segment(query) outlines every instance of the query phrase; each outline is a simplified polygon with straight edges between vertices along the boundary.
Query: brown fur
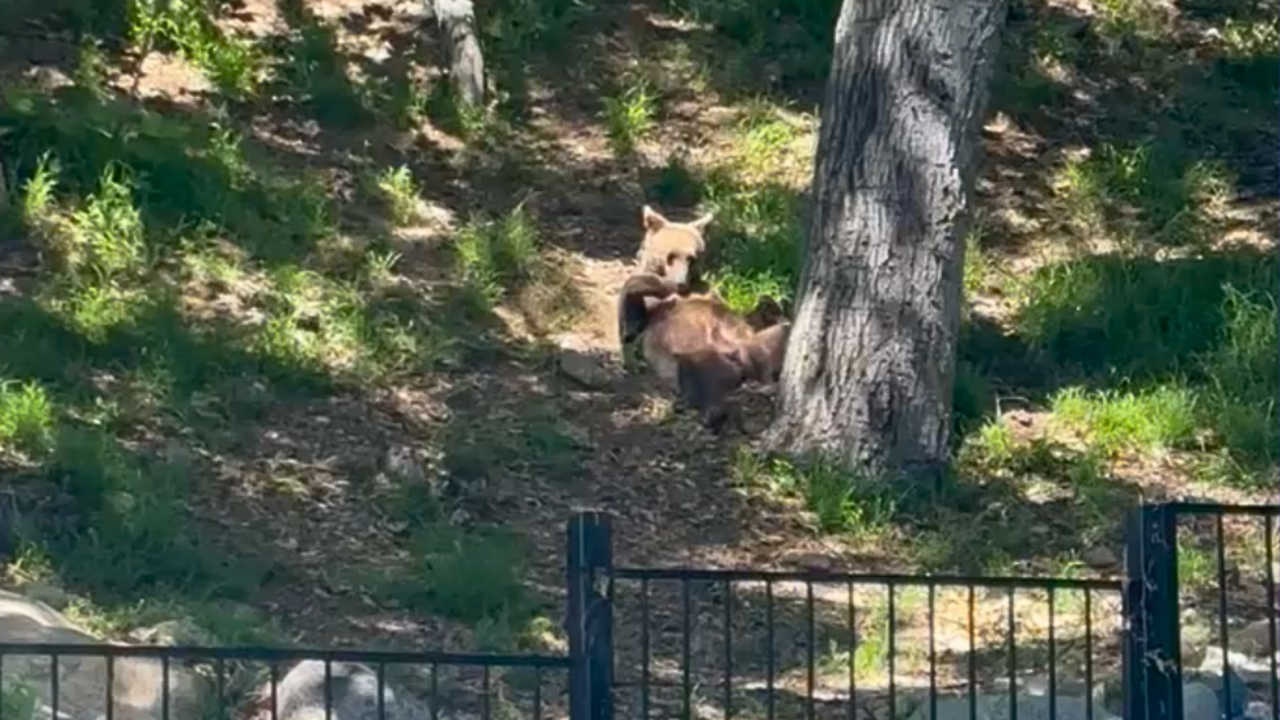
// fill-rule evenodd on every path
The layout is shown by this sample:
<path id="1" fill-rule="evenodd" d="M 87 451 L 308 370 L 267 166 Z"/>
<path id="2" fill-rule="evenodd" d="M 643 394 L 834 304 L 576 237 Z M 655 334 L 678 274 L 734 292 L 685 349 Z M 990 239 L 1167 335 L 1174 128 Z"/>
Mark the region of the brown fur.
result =
<path id="1" fill-rule="evenodd" d="M 745 382 L 775 382 L 780 371 L 790 328 L 787 322 L 757 330 L 713 296 L 698 294 L 679 296 L 676 283 L 653 274 L 638 274 L 628 279 L 622 290 L 619 305 L 619 335 L 624 346 L 639 341 L 643 357 L 660 378 L 702 414 L 704 424 L 718 432 L 728 416 L 725 404 L 726 397 Z"/>
<path id="2" fill-rule="evenodd" d="M 646 204 L 641 211 L 645 236 L 637 256 L 638 272 L 652 274 L 672 281 L 681 293 L 687 292 L 699 282 L 698 273 L 700 260 L 705 252 L 705 241 L 701 232 L 713 220 L 713 215 L 707 214 L 689 223 L 676 223 L 669 220 Z"/>

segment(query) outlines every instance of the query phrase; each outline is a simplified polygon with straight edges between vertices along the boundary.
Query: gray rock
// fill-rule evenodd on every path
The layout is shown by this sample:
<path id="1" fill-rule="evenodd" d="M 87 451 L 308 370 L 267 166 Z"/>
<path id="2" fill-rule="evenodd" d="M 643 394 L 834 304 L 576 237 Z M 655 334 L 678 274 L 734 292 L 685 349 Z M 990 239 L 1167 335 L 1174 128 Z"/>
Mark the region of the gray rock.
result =
<path id="1" fill-rule="evenodd" d="M 1220 665 L 1216 672 L 1197 671 L 1193 670 L 1184 674 L 1184 696 L 1186 685 L 1203 685 L 1213 691 L 1220 705 L 1224 692 L 1227 697 L 1229 717 L 1234 718 L 1239 717 L 1244 709 L 1248 694 L 1246 684 L 1234 670 L 1229 669 L 1224 683 Z"/>
<path id="2" fill-rule="evenodd" d="M 330 665 L 331 680 L 330 685 L 332 704 L 331 720 L 378 720 L 378 685 L 376 673 L 363 664 L 335 662 Z M 323 661 L 309 660 L 299 663 L 280 679 L 277 689 L 277 706 L 278 720 L 325 720 L 325 667 Z M 420 720 L 429 716 L 428 708 L 405 692 L 392 688 L 389 683 L 383 683 L 383 698 L 386 720 Z M 259 710 L 270 713 L 270 685 L 259 690 Z"/>
<path id="3" fill-rule="evenodd" d="M 1268 686 L 1271 680 L 1270 660 L 1265 658 L 1252 658 L 1231 648 L 1227 654 L 1228 665 L 1231 671 L 1242 679 L 1244 683 L 1250 686 Z M 1204 658 L 1199 668 L 1202 673 L 1217 677 L 1222 676 L 1223 662 L 1223 655 L 1221 647 L 1216 645 L 1210 645 L 1205 649 Z"/>
<path id="4" fill-rule="evenodd" d="M 1213 689 L 1202 683 L 1196 682 L 1184 683 L 1183 690 L 1183 720 L 1221 720 L 1221 708 L 1220 699 Z"/>
<path id="5" fill-rule="evenodd" d="M 76 627 L 63 616 L 44 604 L 15 593 L 0 590 L 0 642 L 86 645 L 104 642 Z M 114 717 L 120 720 L 149 720 L 161 716 L 163 697 L 163 666 L 158 659 L 120 658 L 113 661 L 114 679 L 111 688 L 114 699 Z M 59 717 L 74 720 L 91 720 L 104 716 L 107 691 L 107 662 L 104 658 L 80 656 L 61 656 L 58 662 L 59 691 L 58 696 Z M 4 667 L 7 685 L 13 683 L 33 691 L 37 716 L 51 717 L 52 698 L 50 688 L 52 672 L 51 658 L 37 655 L 21 656 L 5 656 Z M 169 707 L 171 720 L 197 720 L 202 712 L 202 701 L 208 688 L 203 678 L 178 663 L 171 663 L 169 670 Z"/>
<path id="6" fill-rule="evenodd" d="M 36 582 L 22 585 L 19 589 L 24 596 L 47 605 L 56 610 L 63 610 L 70 604 L 71 596 L 61 588 L 48 584 Z"/>
<path id="7" fill-rule="evenodd" d="M 614 374 L 607 365 L 604 359 L 595 354 L 583 352 L 572 349 L 563 349 L 559 352 L 557 360 L 560 371 L 566 376 L 589 389 L 599 389 L 607 387 L 613 380 Z"/>
<path id="8" fill-rule="evenodd" d="M 186 618 L 171 620 L 167 620 L 151 626 L 134 630 L 130 635 L 134 640 L 141 644 L 171 646 L 185 646 L 208 647 L 216 644 L 213 638 L 193 620 Z"/>
<path id="9" fill-rule="evenodd" d="M 1082 559 L 1090 568 L 1101 569 L 1112 568 L 1120 562 L 1115 552 L 1104 546 L 1097 546 L 1087 549 L 1082 555 Z"/>
<path id="10" fill-rule="evenodd" d="M 1253 701 L 1248 704 L 1243 714 L 1244 720 L 1275 720 L 1276 716 L 1275 711 L 1267 703 L 1259 701 Z"/>
<path id="11" fill-rule="evenodd" d="M 1260 620 L 1247 625 L 1230 636 L 1230 649 L 1244 654 L 1253 658 L 1267 658 L 1272 654 L 1280 651 L 1280 621 L 1277 621 L 1274 635 L 1269 620 Z"/>
<path id="12" fill-rule="evenodd" d="M 1010 698 L 1007 694 L 993 695 L 979 694 L 975 700 L 975 714 L 972 720 L 1007 720 L 1010 716 Z M 1050 717 L 1048 696 L 1019 694 L 1017 698 L 1017 717 L 1021 720 L 1046 720 Z M 941 697 L 937 703 L 937 720 L 971 720 L 968 697 Z M 1067 696 L 1056 697 L 1056 719 L 1061 720 L 1085 720 L 1087 705 L 1085 696 Z M 1093 719 L 1098 720 L 1120 720 L 1095 701 L 1093 708 Z M 916 708 L 910 720 L 930 720 L 929 707 L 926 703 Z"/>

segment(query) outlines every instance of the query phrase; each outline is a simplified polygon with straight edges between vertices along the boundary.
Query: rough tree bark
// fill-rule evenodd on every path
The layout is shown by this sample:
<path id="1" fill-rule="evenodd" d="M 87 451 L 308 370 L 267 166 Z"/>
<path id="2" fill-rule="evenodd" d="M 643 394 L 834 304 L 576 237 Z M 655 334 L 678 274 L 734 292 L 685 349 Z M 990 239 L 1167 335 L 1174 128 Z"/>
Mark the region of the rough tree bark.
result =
<path id="1" fill-rule="evenodd" d="M 779 388 L 779 414 L 767 438 L 773 449 L 794 454 L 824 452 L 870 472 L 937 478 L 947 465 L 952 391 L 960 316 L 964 234 L 967 229 L 978 138 L 1006 9 L 1006 0 L 844 0 L 836 30 L 834 55 L 824 103 L 813 186 L 814 206 L 799 286 L 795 320 Z"/>
<path id="2" fill-rule="evenodd" d="M 455 98 L 468 105 L 478 106 L 483 102 L 485 82 L 483 57 L 476 32 L 473 0 L 425 0 L 426 16 L 437 23 L 441 30 L 445 60 Z"/>

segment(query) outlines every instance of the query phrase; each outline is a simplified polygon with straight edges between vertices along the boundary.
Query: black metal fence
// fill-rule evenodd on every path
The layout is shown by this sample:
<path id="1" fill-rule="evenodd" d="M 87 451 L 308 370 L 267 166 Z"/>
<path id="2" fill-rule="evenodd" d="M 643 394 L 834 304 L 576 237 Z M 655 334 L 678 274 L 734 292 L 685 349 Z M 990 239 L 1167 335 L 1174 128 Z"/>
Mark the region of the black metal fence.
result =
<path id="1" fill-rule="evenodd" d="M 600 513 L 578 513 L 568 523 L 566 627 L 569 641 L 566 655 L 160 647 L 0 643 L 0 680 L 34 657 L 47 663 L 48 676 L 26 704 L 15 701 L 12 684 L 4 683 L 0 720 L 44 718 L 314 720 L 461 718 L 608 720 L 618 718 L 919 718 L 1108 718 L 1115 707 L 1131 720 L 1183 719 L 1184 683 L 1196 675 L 1184 669 L 1184 615 L 1208 608 L 1221 660 L 1217 696 L 1225 719 L 1244 717 L 1248 701 L 1276 716 L 1277 700 L 1275 527 L 1280 507 L 1165 504 L 1139 507 L 1129 524 L 1125 579 L 975 577 L 623 567 L 613 565 L 610 518 Z M 1262 616 L 1264 635 L 1261 668 L 1233 655 L 1231 633 L 1239 631 L 1242 618 Z M 100 697 L 65 699 L 75 673 L 60 668 L 71 661 L 99 663 Z M 173 698 L 177 671 L 202 674 L 213 689 L 198 712 Z M 118 698 L 117 676 L 140 673 L 138 663 L 151 663 L 155 679 L 148 698 Z M 1251 551 L 1229 546 L 1227 529 L 1240 522 L 1257 522 L 1259 543 Z M 1208 597 L 1179 587 L 1180 570 L 1217 580 Z M 1212 548 L 1179 548 L 1179 526 L 1203 522 L 1193 537 L 1215 539 Z M 1231 559 L 1243 552 L 1264 569 L 1258 574 Z M 422 688 L 425 701 L 401 692 L 404 687 Z M 1110 684 L 1121 697 L 1097 690 Z"/>
<path id="2" fill-rule="evenodd" d="M 1245 718 L 1255 695 L 1266 698 L 1255 707 L 1274 718 L 1280 710 L 1280 691 L 1277 664 L 1280 641 L 1277 634 L 1277 522 L 1280 506 L 1237 506 L 1200 503 L 1170 503 L 1144 506 L 1134 510 L 1128 527 L 1125 650 L 1126 682 L 1125 717 L 1131 720 L 1155 720 L 1184 717 L 1184 693 L 1198 677 L 1217 676 L 1215 691 L 1222 718 Z M 1187 670 L 1191 656 L 1204 654 L 1201 670 Z M 1233 631 L 1254 647 L 1232 649 Z M 1198 629 L 1204 652 L 1185 636 Z M 1235 545 L 1228 542 L 1227 526 L 1235 525 Z M 1212 538 L 1196 544 L 1195 538 Z"/>

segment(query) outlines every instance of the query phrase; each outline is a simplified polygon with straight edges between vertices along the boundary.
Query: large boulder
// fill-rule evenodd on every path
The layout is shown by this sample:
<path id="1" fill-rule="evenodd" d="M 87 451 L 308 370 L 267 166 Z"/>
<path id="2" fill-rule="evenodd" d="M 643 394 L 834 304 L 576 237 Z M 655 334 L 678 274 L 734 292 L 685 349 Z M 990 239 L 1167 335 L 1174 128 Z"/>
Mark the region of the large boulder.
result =
<path id="1" fill-rule="evenodd" d="M 1012 716 L 1009 694 L 978 694 L 974 700 L 974 715 L 970 716 L 969 698 L 951 696 L 938 698 L 936 720 L 1006 720 Z M 1018 694 L 1016 707 L 1018 720 L 1047 720 L 1050 716 L 1050 700 L 1046 695 Z M 1055 717 L 1059 720 L 1086 720 L 1088 707 L 1086 698 L 1082 695 L 1056 696 Z M 1095 701 L 1092 708 L 1094 720 L 1120 720 L 1115 716 L 1109 713 L 1100 703 Z M 911 720 L 930 720 L 930 709 L 927 703 L 922 703 L 911 716 Z"/>
<path id="2" fill-rule="evenodd" d="M 0 590 L 0 642 L 28 644 L 97 645 L 107 642 L 84 631 L 45 604 L 15 593 Z M 100 657 L 66 655 L 58 657 L 58 711 L 60 720 L 95 720 L 105 715 L 107 692 L 107 659 Z M 114 717 L 120 720 L 152 720 L 162 715 L 163 665 L 158 659 L 118 658 L 114 661 L 114 678 L 111 686 L 114 702 Z M 36 717 L 52 717 L 52 657 L 37 655 L 7 655 L 3 659 L 6 686 L 25 686 L 34 697 Z M 169 668 L 169 717 L 173 720 L 196 720 L 201 716 L 205 687 L 203 678 L 180 663 L 172 662 Z"/>
<path id="3" fill-rule="evenodd" d="M 330 668 L 332 708 L 329 720 L 378 720 L 378 675 L 370 668 L 360 663 L 332 662 Z M 317 660 L 306 660 L 297 664 L 278 681 L 276 692 L 278 720 L 325 720 L 325 663 Z M 429 708 L 406 692 L 392 688 L 389 683 L 383 683 L 383 700 L 386 720 L 422 720 L 430 716 Z M 271 717 L 269 684 L 259 690 L 255 717 Z"/>

